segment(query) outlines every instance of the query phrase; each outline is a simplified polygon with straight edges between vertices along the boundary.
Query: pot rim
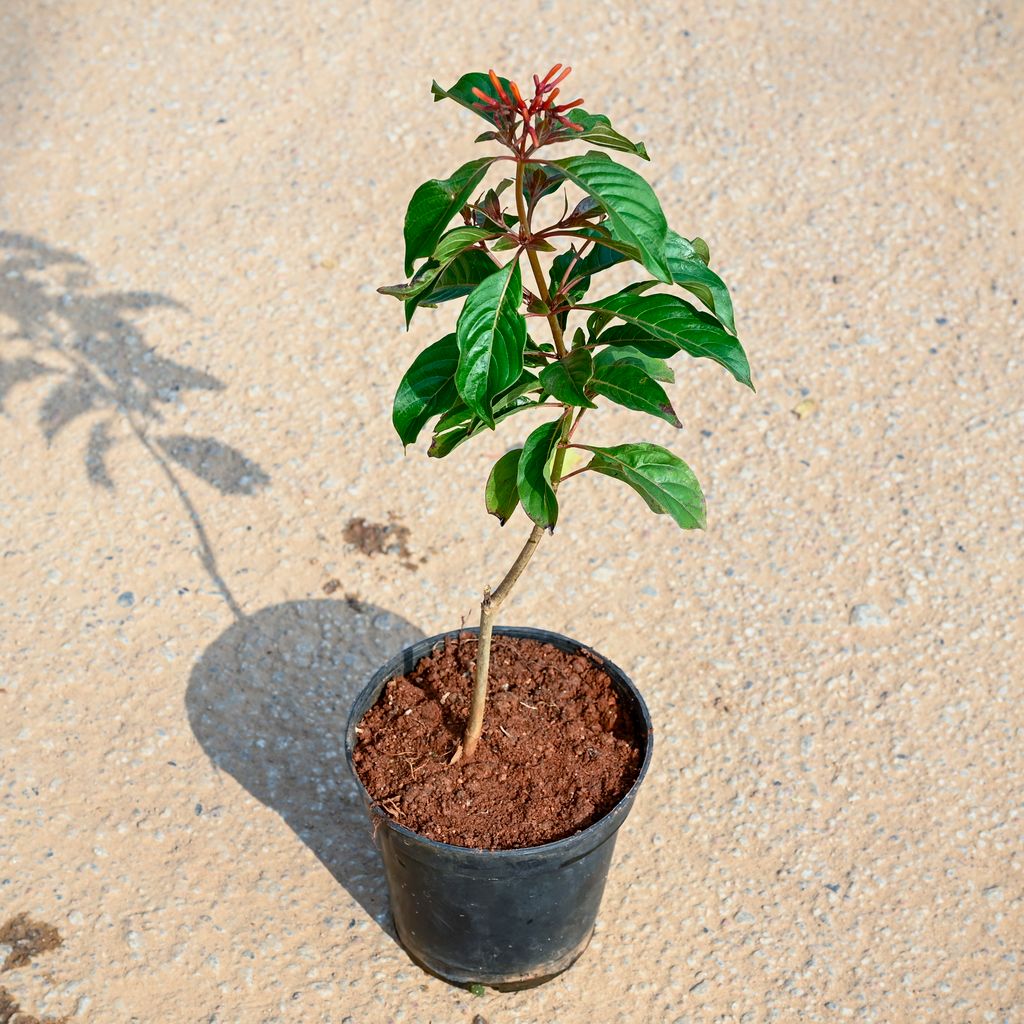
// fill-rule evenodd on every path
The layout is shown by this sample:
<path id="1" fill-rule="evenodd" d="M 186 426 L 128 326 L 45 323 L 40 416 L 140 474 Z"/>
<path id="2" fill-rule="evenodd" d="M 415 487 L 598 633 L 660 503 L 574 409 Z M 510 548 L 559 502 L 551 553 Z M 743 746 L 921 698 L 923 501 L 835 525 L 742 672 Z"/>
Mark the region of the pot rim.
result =
<path id="1" fill-rule="evenodd" d="M 391 819 L 372 798 L 360 779 L 353 762 L 355 729 L 387 683 L 398 675 L 407 652 L 423 645 L 424 651 L 416 663 L 452 637 L 478 633 L 478 627 L 465 627 L 424 638 L 403 648 L 376 671 L 354 700 L 346 722 L 345 749 L 347 767 L 374 820 L 375 830 L 378 822 L 408 840 L 439 852 L 447 852 L 471 859 L 483 860 L 495 857 L 513 860 L 567 853 L 586 843 L 596 830 L 607 826 L 609 819 L 619 815 L 624 819 L 649 768 L 653 752 L 653 726 L 649 711 L 641 693 L 628 675 L 612 661 L 589 646 L 568 636 L 539 628 L 494 625 L 494 633 L 551 643 L 552 638 L 568 643 L 582 653 L 588 654 L 606 671 L 613 683 L 628 692 L 634 703 L 643 734 L 644 752 L 638 773 L 632 785 L 606 813 L 585 828 L 569 836 L 545 844 L 507 849 L 484 849 L 435 841 Z M 370 690 L 375 690 L 372 701 L 360 712 L 363 699 Z M 617 832 L 621 820 L 597 845 L 601 844 Z"/>

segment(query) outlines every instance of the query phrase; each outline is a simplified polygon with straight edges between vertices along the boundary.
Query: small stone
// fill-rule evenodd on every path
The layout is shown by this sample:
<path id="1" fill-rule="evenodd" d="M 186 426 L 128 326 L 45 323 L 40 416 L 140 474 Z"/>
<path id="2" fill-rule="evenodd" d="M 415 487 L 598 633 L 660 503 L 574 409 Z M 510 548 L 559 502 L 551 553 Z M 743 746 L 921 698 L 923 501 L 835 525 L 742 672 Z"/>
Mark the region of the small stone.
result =
<path id="1" fill-rule="evenodd" d="M 1003 896 L 1003 891 L 1001 887 L 997 885 L 992 885 L 982 889 L 982 895 L 987 899 L 994 902 L 997 902 L 1001 900 Z"/>
<path id="2" fill-rule="evenodd" d="M 889 624 L 888 616 L 877 606 L 872 604 L 859 604 L 852 607 L 848 620 L 851 625 L 862 627 L 877 626 L 885 626 Z"/>
<path id="3" fill-rule="evenodd" d="M 689 989 L 691 994 L 700 994 L 706 991 L 708 986 L 707 979 L 698 982 Z"/>
<path id="4" fill-rule="evenodd" d="M 117 599 L 117 605 L 124 607 L 132 607 L 135 601 L 134 593 L 127 591 L 120 594 Z"/>
<path id="5" fill-rule="evenodd" d="M 798 403 L 793 407 L 792 412 L 799 419 L 805 419 L 812 415 L 818 409 L 818 403 L 813 399 L 809 398 L 805 398 Z"/>
<path id="6" fill-rule="evenodd" d="M 734 919 L 737 923 L 744 924 L 749 924 L 755 921 L 754 915 L 745 910 L 741 910 L 734 915 Z"/>
<path id="7" fill-rule="evenodd" d="M 858 345 L 869 347 L 876 347 L 882 344 L 882 340 L 872 334 L 862 334 L 857 340 Z"/>

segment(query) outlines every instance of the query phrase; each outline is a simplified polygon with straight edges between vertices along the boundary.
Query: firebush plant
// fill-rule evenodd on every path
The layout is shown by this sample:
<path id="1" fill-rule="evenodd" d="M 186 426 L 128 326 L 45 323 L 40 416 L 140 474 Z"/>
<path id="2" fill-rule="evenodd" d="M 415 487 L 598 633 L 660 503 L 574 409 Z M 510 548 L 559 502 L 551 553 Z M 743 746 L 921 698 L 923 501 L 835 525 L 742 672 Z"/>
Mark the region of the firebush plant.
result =
<path id="1" fill-rule="evenodd" d="M 486 509 L 504 525 L 520 505 L 535 526 L 502 583 L 483 594 L 472 704 L 464 737 L 452 761 L 473 756 L 483 728 L 493 617 L 529 562 L 544 533 L 557 525 L 559 485 L 574 475 L 594 471 L 633 487 L 654 513 L 669 515 L 682 529 L 704 528 L 706 503 L 695 475 L 680 458 L 656 444 L 638 441 L 606 448 L 580 443 L 578 427 L 600 398 L 681 426 L 663 385 L 675 381 L 667 360 L 679 352 L 720 363 L 737 381 L 752 388 L 749 365 L 736 333 L 731 298 L 721 278 L 710 269 L 707 243 L 672 232 L 653 189 L 639 174 L 597 149 L 555 159 L 553 154 L 566 144 L 585 143 L 648 160 L 646 147 L 615 132 L 607 116 L 584 111 L 581 100 L 557 103 L 568 69 L 556 64 L 543 78 L 533 76 L 533 98 L 526 99 L 517 84 L 491 72 L 466 74 L 447 90 L 433 83 L 434 100 L 452 99 L 489 123 L 476 142 L 498 144 L 504 151 L 468 162 L 447 178 L 426 181 L 411 197 L 404 224 L 406 284 L 378 289 L 403 301 L 407 327 L 417 309 L 465 298 L 455 331 L 421 351 L 402 379 L 394 401 L 393 423 L 404 445 L 412 444 L 429 421 L 437 417 L 428 455 L 440 459 L 472 437 L 523 411 L 551 408 L 555 415 L 496 461 L 485 484 Z M 628 261 L 641 265 L 647 277 L 609 296 L 588 299 L 592 281 L 602 271 Z M 561 216 L 538 227 L 537 211 L 561 201 Z M 481 192 L 486 175 L 506 169 L 511 174 Z M 702 310 L 674 291 L 651 291 L 676 285 L 700 301 Z M 568 191 L 584 194 L 570 210 Z M 533 281 L 524 283 L 524 255 Z M 546 340 L 531 332 L 545 323 Z"/>

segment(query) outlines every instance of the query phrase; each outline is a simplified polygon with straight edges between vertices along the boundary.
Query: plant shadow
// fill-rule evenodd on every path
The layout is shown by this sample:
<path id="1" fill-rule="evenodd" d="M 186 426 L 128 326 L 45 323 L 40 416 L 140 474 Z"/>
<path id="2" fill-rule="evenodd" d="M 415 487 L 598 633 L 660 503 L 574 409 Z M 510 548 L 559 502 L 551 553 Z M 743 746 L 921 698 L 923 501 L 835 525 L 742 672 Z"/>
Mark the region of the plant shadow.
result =
<path id="1" fill-rule="evenodd" d="M 85 476 L 93 486 L 113 492 L 116 484 L 108 465 L 108 452 L 119 444 L 138 444 L 158 466 L 190 518 L 196 532 L 203 565 L 238 618 L 242 614 L 221 575 L 198 512 L 179 472 L 184 469 L 225 495 L 251 495 L 269 484 L 271 478 L 243 453 L 216 438 L 171 432 L 163 426 L 166 409 L 180 407 L 189 391 L 224 391 L 225 385 L 211 374 L 160 355 L 146 340 L 137 320 L 149 310 L 188 312 L 178 301 L 153 291 L 100 291 L 93 270 L 82 256 L 25 234 L 0 230 L 0 416 L 8 416 L 4 403 L 17 387 L 46 385 L 36 414 L 37 426 L 49 446 L 62 439 L 70 425 L 84 419 L 90 427 L 82 453 Z"/>
<path id="2" fill-rule="evenodd" d="M 345 725 L 351 705 L 373 672 L 397 652 L 425 636 L 420 630 L 394 613 L 349 598 L 342 600 L 304 600 L 273 605 L 236 622 L 205 650 L 192 672 L 185 699 L 192 731 L 215 767 L 226 772 L 262 803 L 274 810 L 361 906 L 392 937 L 386 887 L 367 816 L 345 760 Z"/>

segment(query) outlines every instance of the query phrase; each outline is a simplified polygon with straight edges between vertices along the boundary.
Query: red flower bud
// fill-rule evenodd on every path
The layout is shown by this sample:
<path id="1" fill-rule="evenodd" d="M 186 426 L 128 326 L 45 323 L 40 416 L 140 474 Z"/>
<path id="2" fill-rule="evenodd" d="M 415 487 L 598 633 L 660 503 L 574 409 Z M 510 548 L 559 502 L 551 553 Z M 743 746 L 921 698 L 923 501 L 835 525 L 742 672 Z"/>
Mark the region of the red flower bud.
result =
<path id="1" fill-rule="evenodd" d="M 549 88 L 556 86 L 566 78 L 571 72 L 571 67 L 566 66 L 558 77 L 546 82 L 546 86 Z M 552 71 L 556 70 L 562 65 L 556 65 Z"/>
<path id="2" fill-rule="evenodd" d="M 495 98 L 485 93 L 480 89 L 474 86 L 471 91 L 476 96 L 488 106 L 493 107 L 497 107 L 499 104 Z M 474 104 L 474 106 L 478 106 L 481 104 Z"/>
<path id="3" fill-rule="evenodd" d="M 510 103 L 509 98 L 502 86 L 498 77 L 492 68 L 489 72 L 490 79 L 496 91 L 504 103 Z"/>
<path id="4" fill-rule="evenodd" d="M 557 73 L 562 66 L 560 63 L 556 63 L 547 73 L 542 80 L 542 84 L 546 86 L 553 75 Z"/>

